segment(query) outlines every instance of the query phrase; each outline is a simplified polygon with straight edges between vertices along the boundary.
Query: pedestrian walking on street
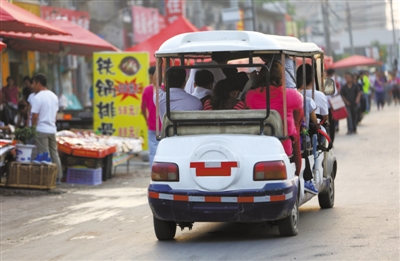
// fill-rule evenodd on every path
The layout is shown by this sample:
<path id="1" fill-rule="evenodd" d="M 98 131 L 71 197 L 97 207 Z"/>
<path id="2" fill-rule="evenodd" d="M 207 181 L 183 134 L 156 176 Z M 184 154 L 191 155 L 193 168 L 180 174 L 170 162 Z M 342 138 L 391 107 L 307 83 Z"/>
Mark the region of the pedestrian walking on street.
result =
<path id="1" fill-rule="evenodd" d="M 146 121 L 148 129 L 148 139 L 149 155 L 149 159 L 150 169 L 152 166 L 153 162 L 159 141 L 157 140 L 156 133 L 156 107 L 153 100 L 154 92 L 155 92 L 153 82 L 153 78 L 155 71 L 155 66 L 150 67 L 148 71 L 150 79 L 150 85 L 145 88 L 142 96 L 141 111 Z M 161 122 L 158 118 L 159 123 L 159 127 L 161 127 Z"/>
<path id="2" fill-rule="evenodd" d="M 36 127 L 37 134 L 35 138 L 35 143 L 39 153 L 33 162 L 38 163 L 51 164 L 52 162 L 56 164 L 58 169 L 57 184 L 60 184 L 62 176 L 62 168 L 57 148 L 56 135 L 57 130 L 56 125 L 56 118 L 58 109 L 59 109 L 57 96 L 51 91 L 47 89 L 47 79 L 45 75 L 41 74 L 38 74 L 33 77 L 33 90 L 36 94 L 33 99 L 31 112 L 32 114 L 32 126 Z"/>
<path id="3" fill-rule="evenodd" d="M 379 71 L 376 74 L 376 78 L 374 82 L 375 95 L 376 99 L 377 107 L 379 111 L 381 107 L 383 110 L 385 103 L 385 88 L 386 80 L 384 75 L 383 72 Z"/>
<path id="4" fill-rule="evenodd" d="M 347 134 L 356 134 L 357 132 L 357 121 L 358 123 L 357 114 L 358 107 L 359 105 L 362 92 L 360 91 L 359 87 L 354 84 L 353 80 L 353 76 L 351 73 L 347 72 L 345 75 L 346 84 L 341 88 L 341 95 L 346 105 L 346 108 L 348 112 L 347 122 L 348 130 Z"/>
<path id="5" fill-rule="evenodd" d="M 370 110 L 370 98 L 371 92 L 370 88 L 371 84 L 368 76 L 368 72 L 364 71 L 362 71 L 360 76 L 360 80 L 362 85 L 363 94 L 365 98 L 365 105 L 366 107 L 364 112 L 367 114 Z"/>

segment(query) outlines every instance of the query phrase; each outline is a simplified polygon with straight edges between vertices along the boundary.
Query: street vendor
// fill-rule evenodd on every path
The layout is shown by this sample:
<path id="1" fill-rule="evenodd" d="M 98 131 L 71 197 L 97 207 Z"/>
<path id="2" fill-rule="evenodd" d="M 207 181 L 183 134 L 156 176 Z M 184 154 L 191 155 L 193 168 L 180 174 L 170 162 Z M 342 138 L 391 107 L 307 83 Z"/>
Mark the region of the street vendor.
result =
<path id="1" fill-rule="evenodd" d="M 56 164 L 58 169 L 57 184 L 61 184 L 62 173 L 63 175 L 60 159 L 58 154 L 56 136 L 56 117 L 58 109 L 58 98 L 53 92 L 47 89 L 47 80 L 46 76 L 42 74 L 38 74 L 33 77 L 33 90 L 36 94 L 34 98 L 31 111 L 32 113 L 32 126 L 36 126 L 37 134 L 35 138 L 35 143 L 38 150 L 38 155 L 32 162 L 36 162 L 48 164 L 52 162 Z"/>

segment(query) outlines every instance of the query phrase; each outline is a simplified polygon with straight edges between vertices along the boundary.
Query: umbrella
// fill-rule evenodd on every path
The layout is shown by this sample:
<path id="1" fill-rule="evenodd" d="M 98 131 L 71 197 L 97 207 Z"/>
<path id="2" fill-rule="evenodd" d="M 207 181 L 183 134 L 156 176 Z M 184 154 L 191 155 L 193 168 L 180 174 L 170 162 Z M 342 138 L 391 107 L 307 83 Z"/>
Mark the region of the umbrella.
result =
<path id="1" fill-rule="evenodd" d="M 69 33 L 48 23 L 43 19 L 23 9 L 4 0 L 0 0 L 0 31 L 15 32 L 19 32 L 35 34 L 64 35 L 70 35 Z"/>
<path id="2" fill-rule="evenodd" d="M 57 35 L 53 36 L 45 35 L 36 35 L 32 38 L 31 34 L 7 32 L 0 31 L 0 36 L 4 38 L 9 48 L 21 51 L 27 50 L 53 53 L 57 53 L 78 55 L 89 56 L 93 54 L 93 52 L 106 51 L 120 51 L 119 49 L 91 32 L 71 22 L 64 20 L 48 20 L 48 23 L 53 26 L 60 28 L 71 33 L 71 35 Z"/>
<path id="3" fill-rule="evenodd" d="M 4 44 L 4 43 L 0 41 L 0 51 L 5 48 L 6 48 L 6 44 Z"/>
<path id="4" fill-rule="evenodd" d="M 363 56 L 358 55 L 354 55 L 349 57 L 348 57 L 338 61 L 333 64 L 332 68 L 338 69 L 341 68 L 348 68 L 360 66 L 367 66 L 380 65 L 383 63 L 374 59 Z"/>

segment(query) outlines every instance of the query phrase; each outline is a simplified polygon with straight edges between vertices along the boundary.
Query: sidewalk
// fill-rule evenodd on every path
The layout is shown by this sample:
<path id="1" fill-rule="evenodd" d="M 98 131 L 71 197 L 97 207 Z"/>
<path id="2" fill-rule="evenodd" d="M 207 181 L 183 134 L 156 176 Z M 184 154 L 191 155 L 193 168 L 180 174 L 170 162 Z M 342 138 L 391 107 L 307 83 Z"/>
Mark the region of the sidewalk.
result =
<path id="1" fill-rule="evenodd" d="M 149 184 L 150 178 L 150 172 L 149 163 L 141 161 L 140 158 L 135 158 L 130 161 L 130 173 L 126 173 L 126 164 L 117 166 L 116 172 L 111 179 L 105 181 L 100 185 L 96 186 L 92 186 L 75 184 L 63 183 L 57 186 L 57 188 L 52 190 L 21 189 L 13 188 L 0 187 L 0 196 L 25 196 L 30 197 L 34 196 L 57 195 L 83 190 L 104 189 L 112 188 L 121 187 L 134 183 L 136 187 L 145 187 Z"/>

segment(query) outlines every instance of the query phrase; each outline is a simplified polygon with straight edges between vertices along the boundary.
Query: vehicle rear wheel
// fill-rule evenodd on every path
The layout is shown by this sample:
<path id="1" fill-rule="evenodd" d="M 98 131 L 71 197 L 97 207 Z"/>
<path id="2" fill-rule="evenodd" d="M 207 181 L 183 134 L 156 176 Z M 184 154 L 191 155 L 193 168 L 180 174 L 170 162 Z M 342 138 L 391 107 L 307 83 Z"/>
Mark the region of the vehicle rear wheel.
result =
<path id="1" fill-rule="evenodd" d="M 299 211 L 298 204 L 298 200 L 297 200 L 289 216 L 283 219 L 278 221 L 278 225 L 279 231 L 281 236 L 294 236 L 298 234 Z"/>
<path id="2" fill-rule="evenodd" d="M 318 195 L 319 204 L 322 209 L 332 208 L 334 205 L 335 191 L 334 180 L 331 175 L 330 180 L 330 184 L 328 189 L 329 190 Z"/>
<path id="3" fill-rule="evenodd" d="M 153 217 L 154 230 L 157 238 L 161 241 L 168 240 L 172 240 L 175 236 L 176 232 L 176 228 L 177 226 L 175 222 L 171 221 L 167 221 L 161 220 L 155 217 Z"/>

